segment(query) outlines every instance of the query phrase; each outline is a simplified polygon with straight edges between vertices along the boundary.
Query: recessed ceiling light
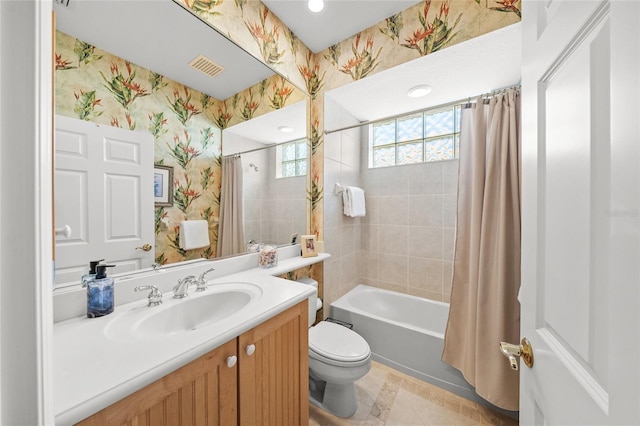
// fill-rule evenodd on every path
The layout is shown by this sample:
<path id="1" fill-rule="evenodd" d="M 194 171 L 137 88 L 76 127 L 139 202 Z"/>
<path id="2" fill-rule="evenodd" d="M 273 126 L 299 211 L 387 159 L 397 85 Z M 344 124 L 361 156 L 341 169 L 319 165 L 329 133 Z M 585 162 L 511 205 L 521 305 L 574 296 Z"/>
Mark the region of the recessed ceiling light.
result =
<path id="1" fill-rule="evenodd" d="M 430 93 L 432 89 L 431 86 L 427 85 L 421 85 L 413 87 L 412 88 L 408 90 L 407 95 L 410 97 L 420 97 L 425 96 Z"/>
<path id="2" fill-rule="evenodd" d="M 290 133 L 294 130 L 290 127 L 286 126 L 281 126 L 277 129 L 284 133 Z"/>
<path id="3" fill-rule="evenodd" d="M 309 0 L 308 2 L 308 6 L 309 10 L 315 13 L 317 13 L 324 9 L 324 1 L 322 0 Z"/>

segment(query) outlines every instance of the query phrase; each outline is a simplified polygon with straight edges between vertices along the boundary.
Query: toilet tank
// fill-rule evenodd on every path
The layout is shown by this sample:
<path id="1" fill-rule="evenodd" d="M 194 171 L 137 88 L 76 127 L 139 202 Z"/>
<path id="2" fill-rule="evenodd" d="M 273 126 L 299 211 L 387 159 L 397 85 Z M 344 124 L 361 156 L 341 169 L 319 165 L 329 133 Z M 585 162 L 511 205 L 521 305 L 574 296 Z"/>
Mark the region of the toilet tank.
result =
<path id="1" fill-rule="evenodd" d="M 315 292 L 308 299 L 309 306 L 308 313 L 308 326 L 311 327 L 315 321 L 316 316 L 317 306 L 319 305 L 317 296 L 318 292 L 318 282 L 311 278 L 302 278 L 296 281 L 308 285 L 315 287 Z"/>

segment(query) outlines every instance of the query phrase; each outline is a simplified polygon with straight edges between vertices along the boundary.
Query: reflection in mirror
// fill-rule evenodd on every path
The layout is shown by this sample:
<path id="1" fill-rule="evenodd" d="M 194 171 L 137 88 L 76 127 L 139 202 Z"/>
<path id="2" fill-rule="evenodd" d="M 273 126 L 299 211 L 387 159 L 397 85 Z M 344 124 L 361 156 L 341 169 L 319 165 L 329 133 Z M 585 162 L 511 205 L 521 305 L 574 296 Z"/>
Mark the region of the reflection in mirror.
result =
<path id="1" fill-rule="evenodd" d="M 97 233 L 73 230 L 68 238 L 63 231 L 56 239 L 56 266 L 62 266 L 65 262 L 61 245 L 75 246 L 75 251 L 67 265 L 68 277 L 80 277 L 87 269 L 88 261 L 104 258 L 117 266 L 116 275 L 148 267 L 153 263 L 167 265 L 216 255 L 221 180 L 222 130 L 230 121 L 249 118 L 238 112 L 247 89 L 259 85 L 265 98 L 289 84 L 270 69 L 177 4 L 169 1 L 119 2 L 96 0 L 71 3 L 70 8 L 54 3 L 56 15 L 55 78 L 55 114 L 93 123 L 102 128 L 115 127 L 135 133 L 144 133 L 153 138 L 153 163 L 173 168 L 173 181 L 158 181 L 173 188 L 173 199 L 166 205 L 128 211 L 132 226 L 115 236 L 119 240 L 131 240 L 125 252 L 103 254 L 101 249 L 93 250 L 91 238 Z M 180 241 L 180 224 L 192 220 L 207 221 L 210 245 L 195 249 L 183 250 Z M 189 62 L 202 54 L 221 66 L 222 71 L 213 77 L 189 66 Z M 56 196 L 56 206 L 66 207 L 85 221 L 81 226 L 90 228 L 92 215 L 72 209 L 71 203 L 60 202 Z M 55 176 L 56 195 L 66 192 L 72 200 L 75 195 Z M 151 241 L 143 241 L 141 228 L 151 226 Z M 80 182 L 75 189 L 89 195 L 93 190 Z M 55 282 L 77 285 L 78 280 L 65 278 Z M 252 115 L 258 116 L 264 112 L 252 110 Z M 56 228 L 64 229 L 64 223 L 56 223 Z M 111 219 L 111 225 L 122 223 Z M 64 215 L 56 213 L 56 220 Z"/>
<path id="2" fill-rule="evenodd" d="M 223 131 L 223 156 L 239 155 L 242 162 L 243 178 L 244 238 L 246 243 L 253 241 L 260 243 L 279 244 L 290 243 L 292 234 L 306 232 L 306 176 L 308 168 L 308 158 L 306 134 L 306 102 L 302 101 L 270 113 L 230 127 Z"/>

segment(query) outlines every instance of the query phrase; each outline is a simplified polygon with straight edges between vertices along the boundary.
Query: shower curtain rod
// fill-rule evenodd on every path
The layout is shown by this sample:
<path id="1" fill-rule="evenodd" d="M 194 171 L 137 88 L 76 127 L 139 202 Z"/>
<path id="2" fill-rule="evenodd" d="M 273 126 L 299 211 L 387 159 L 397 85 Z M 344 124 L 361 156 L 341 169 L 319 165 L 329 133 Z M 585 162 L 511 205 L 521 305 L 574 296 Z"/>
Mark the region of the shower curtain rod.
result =
<path id="1" fill-rule="evenodd" d="M 459 105 L 470 103 L 472 99 L 479 97 L 490 97 L 510 89 L 519 89 L 521 85 L 517 84 L 493 90 L 490 92 L 479 95 L 469 97 L 447 103 L 399 114 L 391 116 L 363 122 L 331 130 L 325 130 L 323 134 L 327 135 L 333 133 L 360 127 L 381 122 L 392 119 L 398 118 L 416 113 Z"/>
<path id="2" fill-rule="evenodd" d="M 224 155 L 223 157 L 237 156 L 266 149 L 273 147 L 275 147 L 289 143 L 297 141 L 304 139 L 306 139 L 306 137 L 304 138 L 298 138 L 278 143 L 270 144 L 261 147 L 248 150 L 232 154 Z"/>

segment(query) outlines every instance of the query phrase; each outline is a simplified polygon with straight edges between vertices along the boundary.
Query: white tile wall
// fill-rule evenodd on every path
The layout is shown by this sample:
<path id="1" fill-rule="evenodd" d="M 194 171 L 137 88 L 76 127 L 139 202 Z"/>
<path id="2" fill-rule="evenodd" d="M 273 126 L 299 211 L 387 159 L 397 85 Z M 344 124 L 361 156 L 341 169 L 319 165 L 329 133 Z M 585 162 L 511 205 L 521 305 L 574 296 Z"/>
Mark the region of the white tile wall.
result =
<path id="1" fill-rule="evenodd" d="M 332 257 L 324 266 L 325 316 L 331 302 L 361 283 L 442 301 L 449 301 L 455 233 L 458 160 L 373 169 L 368 169 L 367 156 L 366 127 L 325 135 L 324 194 L 324 248 Z M 362 187 L 365 191 L 367 215 L 362 218 L 350 218 L 343 215 L 341 197 L 333 195 L 335 182 Z M 350 115 L 328 97 L 325 97 L 325 113 L 326 127 L 331 129 L 356 123 L 357 119 Z"/>
<path id="2" fill-rule="evenodd" d="M 450 288 L 455 232 L 457 177 L 457 160 L 375 169 L 363 169 L 368 211 L 372 213 L 363 223 L 361 231 L 360 262 L 360 282 L 441 301 L 448 301 Z M 378 279 L 371 271 L 379 264 Z M 391 188 L 397 188 L 397 194 L 390 193 Z"/>

